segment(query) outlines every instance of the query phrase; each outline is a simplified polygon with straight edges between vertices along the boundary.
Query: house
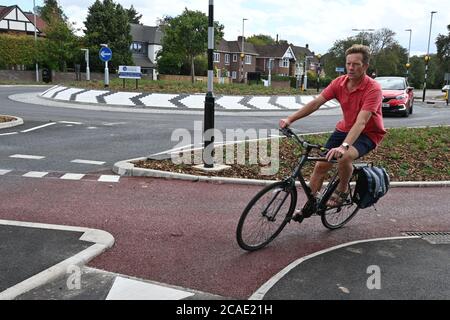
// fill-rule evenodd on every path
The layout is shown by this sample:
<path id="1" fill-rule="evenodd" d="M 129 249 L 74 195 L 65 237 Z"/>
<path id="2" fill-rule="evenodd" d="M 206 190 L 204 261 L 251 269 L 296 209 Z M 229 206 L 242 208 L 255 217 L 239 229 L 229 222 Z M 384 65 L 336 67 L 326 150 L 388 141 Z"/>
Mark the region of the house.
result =
<path id="1" fill-rule="evenodd" d="M 269 74 L 269 66 L 270 60 L 272 66 L 270 74 L 274 75 L 285 76 L 289 76 L 294 75 L 297 59 L 294 53 L 292 48 L 289 44 L 285 43 L 277 43 L 279 44 L 270 45 L 256 46 L 256 49 L 259 54 L 258 59 L 257 57 L 256 71 L 266 75 Z"/>
<path id="2" fill-rule="evenodd" d="M 244 50 L 242 50 L 242 38 L 240 35 L 237 41 L 227 41 L 222 39 L 217 47 L 214 51 L 214 66 L 217 71 L 217 77 L 229 77 L 234 82 L 241 82 L 246 81 L 249 72 L 257 72 L 265 75 L 269 75 L 269 68 L 270 62 L 272 66 L 270 72 L 272 75 L 285 76 L 301 76 L 305 71 L 305 61 L 307 70 L 316 70 L 318 65 L 318 60 L 314 53 L 309 50 L 308 44 L 304 47 L 295 46 L 284 41 L 271 45 L 256 46 L 243 40 Z"/>
<path id="3" fill-rule="evenodd" d="M 6 6 L 0 6 L 0 33 L 8 33 L 30 35 L 34 35 L 35 31 L 34 18 L 34 14 L 30 12 L 25 12 L 20 9 L 18 5 Z M 43 31 L 46 26 L 45 22 L 38 16 L 36 16 L 36 35 L 41 37 L 45 35 Z"/>
<path id="4" fill-rule="evenodd" d="M 242 42 L 243 39 L 240 35 L 236 41 L 227 41 L 222 39 L 214 52 L 213 60 L 215 69 L 217 69 L 217 77 L 230 77 L 232 82 L 244 82 L 247 78 L 247 74 L 250 72 L 255 72 L 256 64 L 256 58 L 258 54 L 253 44 L 246 42 L 244 37 L 244 42 Z"/>
<path id="5" fill-rule="evenodd" d="M 140 66 L 142 74 L 147 75 L 152 79 L 157 79 L 157 64 L 156 59 L 158 51 L 162 48 L 161 42 L 162 34 L 161 30 L 157 27 L 148 26 L 137 24 L 130 24 L 131 28 L 132 44 L 131 42 L 130 48 L 133 60 L 136 66 Z"/>

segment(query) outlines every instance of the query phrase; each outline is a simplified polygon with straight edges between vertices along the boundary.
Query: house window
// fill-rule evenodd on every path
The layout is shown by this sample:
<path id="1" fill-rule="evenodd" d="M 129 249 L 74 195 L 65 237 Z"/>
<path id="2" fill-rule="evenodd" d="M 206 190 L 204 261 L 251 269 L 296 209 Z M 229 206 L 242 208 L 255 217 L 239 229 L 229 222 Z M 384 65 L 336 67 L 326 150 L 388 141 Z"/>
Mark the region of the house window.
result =
<path id="1" fill-rule="evenodd" d="M 216 62 L 220 62 L 220 53 L 214 53 L 214 57 L 213 61 Z"/>
<path id="2" fill-rule="evenodd" d="M 249 55 L 245 55 L 245 64 L 251 64 L 252 62 L 252 57 Z"/>
<path id="3" fill-rule="evenodd" d="M 225 64 L 228 64 L 226 65 L 230 64 L 230 55 L 229 54 L 225 54 L 225 59 L 224 57 L 225 61 Z"/>
<path id="4" fill-rule="evenodd" d="M 130 51 L 135 54 L 145 54 L 146 52 L 146 47 L 144 43 L 140 42 L 132 42 L 130 46 Z"/>
<path id="5" fill-rule="evenodd" d="M 233 62 L 237 62 L 237 54 L 233 54 Z"/>
<path id="6" fill-rule="evenodd" d="M 288 68 L 289 66 L 289 59 L 287 58 L 283 58 L 285 59 L 280 60 L 279 66 L 284 68 Z"/>
<path id="7" fill-rule="evenodd" d="M 237 79 L 237 75 L 236 71 L 232 71 L 232 79 Z"/>

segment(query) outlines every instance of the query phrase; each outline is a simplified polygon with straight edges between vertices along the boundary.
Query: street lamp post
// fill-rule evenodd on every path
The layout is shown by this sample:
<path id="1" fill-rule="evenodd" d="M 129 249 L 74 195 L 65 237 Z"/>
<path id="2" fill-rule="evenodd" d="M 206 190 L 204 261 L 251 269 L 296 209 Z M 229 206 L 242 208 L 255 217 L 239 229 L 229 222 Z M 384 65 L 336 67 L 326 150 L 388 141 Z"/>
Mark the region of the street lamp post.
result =
<path id="1" fill-rule="evenodd" d="M 409 31 L 410 34 L 409 39 L 408 55 L 407 60 L 406 69 L 407 67 L 406 76 L 407 80 L 408 80 L 410 64 L 410 55 L 411 41 L 412 29 L 407 29 L 404 31 Z"/>
<path id="2" fill-rule="evenodd" d="M 86 49 L 82 48 L 81 50 L 85 52 L 86 69 L 86 80 L 89 81 L 90 81 L 90 76 L 89 59 L 89 49 Z"/>
<path id="3" fill-rule="evenodd" d="M 425 99 L 427 82 L 427 77 L 429 58 L 430 60 L 429 54 L 429 50 L 431 35 L 432 24 L 433 16 L 434 13 L 437 13 L 437 11 L 431 11 L 430 27 L 429 32 L 429 36 L 427 49 L 427 53 L 425 57 L 425 72 L 423 90 L 423 98 L 422 100 L 424 103 Z"/>
<path id="4" fill-rule="evenodd" d="M 34 25 L 34 33 L 35 45 L 36 47 L 37 40 L 37 36 L 36 19 L 36 9 L 35 0 L 33 0 L 33 7 Z M 37 60 L 37 58 L 36 57 L 36 62 L 35 66 L 36 72 L 36 82 L 39 82 L 39 68 Z"/>
<path id="5" fill-rule="evenodd" d="M 243 83 L 244 81 L 244 60 L 245 56 L 244 45 L 244 22 L 249 19 L 245 18 L 243 18 L 242 21 L 242 45 L 241 62 L 241 78 Z"/>
<path id="6" fill-rule="evenodd" d="M 361 33 L 361 45 L 363 45 L 364 33 L 367 32 L 372 32 L 376 30 L 374 29 L 352 29 L 352 31 L 362 32 Z"/>
<path id="7" fill-rule="evenodd" d="M 317 78 L 317 93 L 319 93 L 320 85 L 320 80 L 321 64 L 321 55 L 319 54 L 317 54 L 318 62 L 318 64 L 316 68 Z"/>

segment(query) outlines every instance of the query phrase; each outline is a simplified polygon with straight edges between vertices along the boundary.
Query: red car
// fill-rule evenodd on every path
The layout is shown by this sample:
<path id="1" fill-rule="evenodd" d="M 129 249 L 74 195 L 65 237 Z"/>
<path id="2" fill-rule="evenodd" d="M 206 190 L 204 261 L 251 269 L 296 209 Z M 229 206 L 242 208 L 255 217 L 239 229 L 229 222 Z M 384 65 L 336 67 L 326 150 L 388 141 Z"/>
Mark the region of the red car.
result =
<path id="1" fill-rule="evenodd" d="M 382 110 L 383 114 L 400 114 L 405 117 L 408 117 L 413 111 L 414 96 L 413 87 L 410 87 L 406 79 L 402 77 L 376 77 L 375 80 L 381 85 L 383 97 L 382 106 Z"/>

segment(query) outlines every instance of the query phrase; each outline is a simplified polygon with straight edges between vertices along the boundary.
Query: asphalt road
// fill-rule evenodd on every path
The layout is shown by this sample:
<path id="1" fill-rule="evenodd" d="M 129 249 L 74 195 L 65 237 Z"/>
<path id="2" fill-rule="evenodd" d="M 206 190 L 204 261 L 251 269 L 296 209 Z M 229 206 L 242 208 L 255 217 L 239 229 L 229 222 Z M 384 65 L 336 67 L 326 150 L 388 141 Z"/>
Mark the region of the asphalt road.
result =
<path id="1" fill-rule="evenodd" d="M 191 133 L 192 143 L 195 136 L 201 141 L 203 115 L 198 112 L 194 115 L 184 114 L 141 113 L 129 112 L 94 111 L 86 109 L 77 109 L 46 106 L 47 101 L 39 99 L 40 104 L 27 104 L 10 100 L 8 96 L 28 92 L 42 92 L 47 87 L 0 87 L 0 114 L 16 115 L 24 119 L 25 125 L 1 130 L 0 169 L 55 171 L 85 173 L 106 172 L 117 161 L 149 155 L 170 149 L 179 144 L 179 140 L 171 141 L 172 133 L 178 129 L 186 129 Z M 292 112 L 283 112 L 279 113 L 244 113 L 216 116 L 215 126 L 226 137 L 226 129 L 276 129 L 279 119 Z M 385 127 L 438 125 L 450 123 L 450 108 L 444 108 L 433 105 L 428 105 L 417 102 L 414 108 L 414 114 L 407 119 L 399 117 L 385 117 Z M 301 132 L 331 131 L 340 117 L 339 108 L 329 113 L 323 114 L 319 113 L 298 122 L 293 126 Z M 39 156 L 45 158 L 33 161 L 9 157 L 14 154 Z M 85 160 L 94 161 L 102 164 L 73 163 L 74 160 Z M 4 135 L 16 132 L 18 134 Z"/>

